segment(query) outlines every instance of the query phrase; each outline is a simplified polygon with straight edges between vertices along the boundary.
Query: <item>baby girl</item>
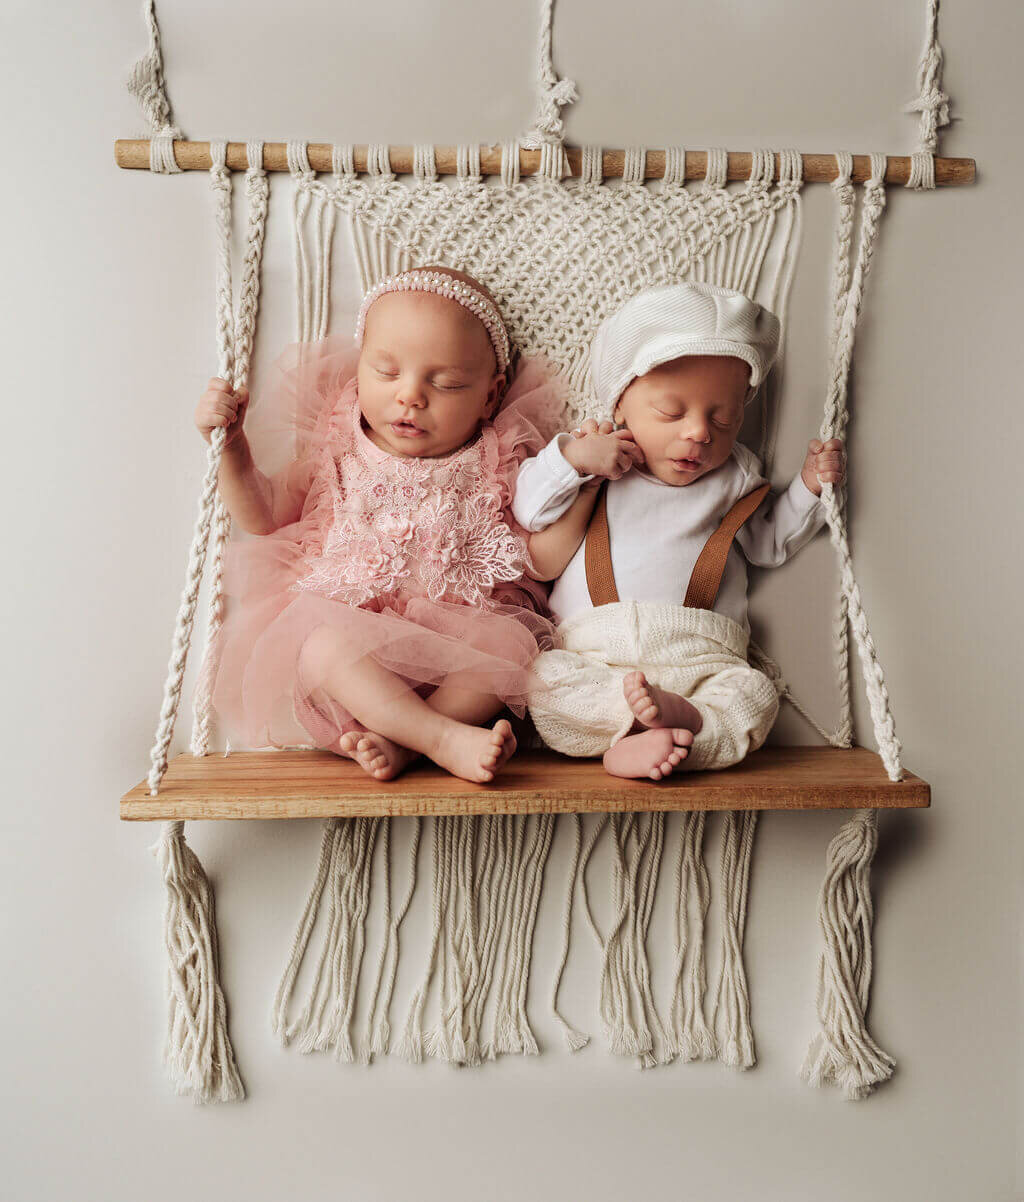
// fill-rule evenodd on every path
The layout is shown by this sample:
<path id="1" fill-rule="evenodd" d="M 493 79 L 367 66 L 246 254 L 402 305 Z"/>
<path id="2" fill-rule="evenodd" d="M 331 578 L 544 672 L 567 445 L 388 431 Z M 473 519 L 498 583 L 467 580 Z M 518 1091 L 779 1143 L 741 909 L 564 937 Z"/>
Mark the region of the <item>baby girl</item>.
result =
<path id="1" fill-rule="evenodd" d="M 801 472 L 769 506 L 759 462 L 737 439 L 748 402 L 765 377 L 777 352 L 780 324 L 772 314 L 738 292 L 702 283 L 663 286 L 642 292 L 601 325 L 592 348 L 591 375 L 600 406 L 617 423 L 587 421 L 579 430 L 558 436 L 519 470 L 513 513 L 530 534 L 532 569 L 540 579 L 556 579 L 549 603 L 558 620 L 559 649 L 542 653 L 534 667 L 546 686 L 529 696 L 530 714 L 546 744 L 569 755 L 602 757 L 612 775 L 660 779 L 681 766 L 718 769 L 735 763 L 764 742 L 777 714 L 778 698 L 771 680 L 748 664 L 747 575 L 743 557 L 759 567 L 777 566 L 805 544 L 823 524 L 822 482 L 841 483 L 846 469 L 841 440 L 811 441 Z"/>
<path id="2" fill-rule="evenodd" d="M 537 651 L 552 642 L 541 585 L 523 577 L 528 558 L 526 536 L 510 513 L 518 465 L 544 445 L 530 417 L 555 411 L 558 400 L 542 366 L 524 361 L 513 374 L 508 334 L 491 294 L 471 276 L 447 268 L 429 267 L 389 277 L 363 298 L 355 341 L 298 346 L 283 364 L 283 386 L 261 400 L 261 412 L 285 409 L 296 450 L 288 468 L 269 477 L 257 468 L 243 425 L 249 398 L 212 379 L 196 411 L 196 424 L 207 439 L 215 426 L 227 427 L 227 439 L 219 477 L 220 494 L 235 523 L 257 537 L 232 544 L 224 572 L 230 612 L 206 666 L 216 672 L 213 705 L 230 740 L 252 746 L 317 746 L 351 758 L 376 780 L 390 780 L 421 754 L 464 780 L 490 782 L 515 749 L 515 736 L 505 718 L 485 727 L 506 705 L 523 715 Z"/>

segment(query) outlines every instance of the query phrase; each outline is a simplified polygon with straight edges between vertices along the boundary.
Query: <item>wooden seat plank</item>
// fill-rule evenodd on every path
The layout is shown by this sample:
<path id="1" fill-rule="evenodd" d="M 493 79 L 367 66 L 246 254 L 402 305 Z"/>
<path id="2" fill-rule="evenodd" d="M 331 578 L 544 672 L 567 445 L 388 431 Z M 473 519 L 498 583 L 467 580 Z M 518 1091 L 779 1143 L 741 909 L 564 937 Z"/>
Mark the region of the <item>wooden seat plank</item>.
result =
<path id="1" fill-rule="evenodd" d="M 368 816 L 497 814 L 747 809 L 780 810 L 873 808 L 922 808 L 930 805 L 930 785 L 909 772 L 901 782 L 890 782 L 877 755 L 863 747 L 844 750 L 818 746 L 774 747 L 761 748 L 741 764 L 722 771 L 681 772 L 661 782 L 624 780 L 606 775 L 599 760 L 574 760 L 546 751 L 517 753 L 495 781 L 483 786 L 459 780 L 428 763 L 415 766 L 395 781 L 375 782 L 349 760 L 318 751 L 236 752 L 197 758 L 184 753 L 171 761 L 157 797 L 151 797 L 144 780 L 122 798 L 120 815 L 123 820 L 272 819 Z"/>

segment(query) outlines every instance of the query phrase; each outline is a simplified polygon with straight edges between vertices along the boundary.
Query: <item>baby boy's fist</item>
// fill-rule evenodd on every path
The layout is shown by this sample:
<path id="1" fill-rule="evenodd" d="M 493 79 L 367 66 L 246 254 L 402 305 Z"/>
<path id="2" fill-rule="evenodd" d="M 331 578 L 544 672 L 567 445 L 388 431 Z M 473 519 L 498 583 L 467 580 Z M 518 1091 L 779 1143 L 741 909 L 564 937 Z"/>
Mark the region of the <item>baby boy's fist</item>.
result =
<path id="1" fill-rule="evenodd" d="M 834 438 L 825 443 L 817 439 L 811 441 L 801 473 L 803 481 L 808 489 L 818 497 L 822 492 L 822 485 L 826 483 L 838 485 L 844 481 L 846 473 L 846 456 L 842 440 Z"/>

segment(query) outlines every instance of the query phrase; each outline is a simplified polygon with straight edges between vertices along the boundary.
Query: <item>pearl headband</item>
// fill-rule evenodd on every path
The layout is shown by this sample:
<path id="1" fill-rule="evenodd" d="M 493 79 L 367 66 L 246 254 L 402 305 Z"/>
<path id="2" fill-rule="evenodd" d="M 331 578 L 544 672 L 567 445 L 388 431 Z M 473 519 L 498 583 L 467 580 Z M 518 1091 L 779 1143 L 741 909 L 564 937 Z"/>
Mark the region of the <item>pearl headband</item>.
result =
<path id="1" fill-rule="evenodd" d="M 489 336 L 496 357 L 498 373 L 505 372 L 509 364 L 511 351 L 509 337 L 503 321 L 495 305 L 478 289 L 441 271 L 408 270 L 384 279 L 365 294 L 358 315 L 355 334 L 356 344 L 362 345 L 367 312 L 374 302 L 386 293 L 409 291 L 430 292 L 459 303 L 480 321 Z"/>

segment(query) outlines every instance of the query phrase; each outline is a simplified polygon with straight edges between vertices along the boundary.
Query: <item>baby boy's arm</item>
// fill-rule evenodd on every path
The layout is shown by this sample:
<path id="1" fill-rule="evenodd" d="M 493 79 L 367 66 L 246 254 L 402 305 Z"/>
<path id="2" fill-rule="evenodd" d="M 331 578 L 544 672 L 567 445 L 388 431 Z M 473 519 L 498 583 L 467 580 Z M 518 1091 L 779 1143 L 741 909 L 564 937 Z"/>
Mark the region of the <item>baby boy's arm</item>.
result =
<path id="1" fill-rule="evenodd" d="M 820 501 L 822 482 L 838 484 L 845 478 L 845 457 L 841 441 L 832 440 L 824 446 L 816 439 L 810 445 L 804 466 L 784 492 L 779 495 L 768 505 L 762 505 L 737 534 L 736 538 L 748 560 L 757 566 L 768 567 L 779 566 L 806 544 L 825 523 L 824 508 Z M 754 482 L 748 482 L 745 491 L 750 491 L 763 481 L 758 474 Z M 749 468 L 760 470 L 760 465 L 751 453 Z"/>

